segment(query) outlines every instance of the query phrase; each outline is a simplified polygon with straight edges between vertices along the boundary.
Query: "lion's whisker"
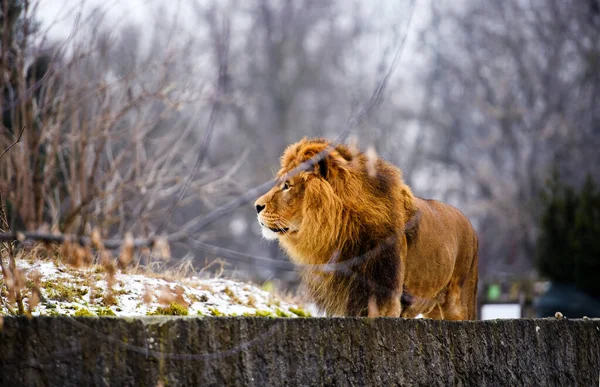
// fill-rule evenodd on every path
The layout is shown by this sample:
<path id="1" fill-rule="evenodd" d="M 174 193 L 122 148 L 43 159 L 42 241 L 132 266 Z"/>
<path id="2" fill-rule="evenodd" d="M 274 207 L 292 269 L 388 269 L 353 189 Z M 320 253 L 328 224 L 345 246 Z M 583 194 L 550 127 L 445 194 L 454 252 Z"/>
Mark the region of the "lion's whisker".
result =
<path id="1" fill-rule="evenodd" d="M 285 227 L 285 225 L 282 226 L 278 221 L 276 224 L 277 228 L 281 231 L 283 235 L 287 235 L 287 234 L 289 231 L 289 227 Z"/>
<path id="2" fill-rule="evenodd" d="M 283 217 L 280 217 L 280 219 L 277 223 L 278 227 L 284 226 L 283 227 L 283 228 L 287 228 L 289 232 L 290 230 L 293 231 L 294 231 L 298 230 L 296 228 L 291 221 Z"/>

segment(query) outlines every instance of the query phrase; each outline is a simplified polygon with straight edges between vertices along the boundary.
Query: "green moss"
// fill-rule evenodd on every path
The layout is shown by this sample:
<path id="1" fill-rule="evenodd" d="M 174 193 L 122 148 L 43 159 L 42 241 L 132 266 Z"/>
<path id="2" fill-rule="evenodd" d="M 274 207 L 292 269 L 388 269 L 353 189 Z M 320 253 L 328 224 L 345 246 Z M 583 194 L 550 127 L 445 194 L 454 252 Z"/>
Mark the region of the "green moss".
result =
<path id="1" fill-rule="evenodd" d="M 96 316 L 95 314 L 84 308 L 80 308 L 82 309 L 78 309 L 73 315 L 74 316 L 85 316 L 87 317 L 92 316 Z"/>
<path id="2" fill-rule="evenodd" d="M 310 313 L 307 312 L 299 308 L 297 308 L 289 307 L 288 310 L 299 317 L 311 317 Z"/>
<path id="3" fill-rule="evenodd" d="M 220 311 L 215 308 L 209 308 L 209 312 L 210 312 L 212 316 L 221 317 L 219 316 L 224 316 L 224 314 L 220 312 Z"/>
<path id="4" fill-rule="evenodd" d="M 253 313 L 251 313 L 247 312 L 243 314 L 244 316 L 253 317 L 274 317 L 273 313 L 267 310 L 258 310 Z"/>
<path id="5" fill-rule="evenodd" d="M 197 315 L 200 316 L 204 316 L 204 314 L 199 310 L 198 312 L 197 310 Z"/>
<path id="6" fill-rule="evenodd" d="M 176 303 L 172 303 L 167 307 L 158 307 L 155 311 L 149 312 L 148 311 L 147 315 L 170 315 L 187 316 L 188 314 L 188 309 L 185 307 Z"/>
<path id="7" fill-rule="evenodd" d="M 292 315 L 279 308 L 277 308 L 274 313 L 268 310 L 257 310 L 253 313 L 248 312 L 244 313 L 243 312 L 243 316 L 252 317 L 283 317 L 288 318 Z"/>
<path id="8" fill-rule="evenodd" d="M 281 309 L 279 308 L 277 308 L 275 314 L 279 317 L 290 317 L 292 316 Z"/>
<path id="9" fill-rule="evenodd" d="M 48 314 L 50 316 L 60 316 L 60 314 L 55 310 L 50 310 Z"/>
<path id="10" fill-rule="evenodd" d="M 116 315 L 111 309 L 107 308 L 98 308 L 97 311 L 96 310 L 98 316 L 116 316 Z"/>
<path id="11" fill-rule="evenodd" d="M 61 282 L 46 281 L 42 283 L 42 287 L 46 292 L 46 297 L 50 299 L 59 301 L 64 302 L 72 302 L 82 297 L 88 293 L 88 289 L 68 286 Z"/>

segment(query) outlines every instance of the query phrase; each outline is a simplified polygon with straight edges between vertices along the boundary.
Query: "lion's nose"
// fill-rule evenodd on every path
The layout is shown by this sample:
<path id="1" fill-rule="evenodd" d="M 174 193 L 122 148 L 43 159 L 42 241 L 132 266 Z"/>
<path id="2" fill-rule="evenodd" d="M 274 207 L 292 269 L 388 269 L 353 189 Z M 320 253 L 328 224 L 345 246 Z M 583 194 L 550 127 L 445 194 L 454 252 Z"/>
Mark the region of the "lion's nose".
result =
<path id="1" fill-rule="evenodd" d="M 265 205 L 260 205 L 258 204 L 255 206 L 258 214 L 259 213 L 265 208 Z"/>

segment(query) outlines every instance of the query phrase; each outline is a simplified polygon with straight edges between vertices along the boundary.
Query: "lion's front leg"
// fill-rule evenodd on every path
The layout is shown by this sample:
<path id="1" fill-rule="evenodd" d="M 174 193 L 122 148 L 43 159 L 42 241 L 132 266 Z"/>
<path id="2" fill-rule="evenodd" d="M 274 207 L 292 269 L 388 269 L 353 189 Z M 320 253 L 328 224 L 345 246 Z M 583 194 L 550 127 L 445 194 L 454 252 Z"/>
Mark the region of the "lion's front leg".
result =
<path id="1" fill-rule="evenodd" d="M 373 273 L 370 283 L 371 287 L 371 294 L 368 301 L 368 317 L 400 317 L 402 310 L 401 297 L 403 288 L 405 268 L 406 267 L 405 258 L 407 255 L 407 242 L 404 234 L 397 241 L 381 251 L 378 260 L 379 265 L 374 265 L 377 269 Z"/>
<path id="2" fill-rule="evenodd" d="M 380 317 L 379 308 L 377 305 L 377 301 L 375 296 L 371 295 L 368 301 L 368 317 L 372 318 L 379 317 Z"/>
<path id="3" fill-rule="evenodd" d="M 369 299 L 368 304 L 368 317 L 372 318 L 379 317 L 400 317 L 401 311 L 400 292 L 393 292 L 390 298 L 386 299 L 383 303 L 377 301 L 376 296 L 372 295 Z"/>
<path id="4" fill-rule="evenodd" d="M 396 292 L 392 297 L 385 311 L 384 312 L 384 316 L 389 317 L 400 317 L 401 313 L 401 294 L 400 292 Z"/>

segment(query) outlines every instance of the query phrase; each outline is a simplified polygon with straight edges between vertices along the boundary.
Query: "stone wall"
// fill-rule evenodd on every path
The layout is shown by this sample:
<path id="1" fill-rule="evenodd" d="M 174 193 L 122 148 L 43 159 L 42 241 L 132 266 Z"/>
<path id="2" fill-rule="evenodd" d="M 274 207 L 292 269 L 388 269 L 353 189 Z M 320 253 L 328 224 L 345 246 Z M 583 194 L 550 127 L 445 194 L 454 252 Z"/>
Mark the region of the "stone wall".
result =
<path id="1" fill-rule="evenodd" d="M 600 320 L 513 320 L 458 322 L 423 320 L 333 318 L 285 319 L 257 318 L 196 318 L 192 317 L 96 318 L 47 317 L 30 319 L 5 317 L 0 337 L 0 386 L 33 385 L 80 386 L 92 385 L 142 386 L 217 385 L 328 385 L 385 386 L 389 385 L 458 386 L 551 386 L 598 386 L 600 369 Z"/>

